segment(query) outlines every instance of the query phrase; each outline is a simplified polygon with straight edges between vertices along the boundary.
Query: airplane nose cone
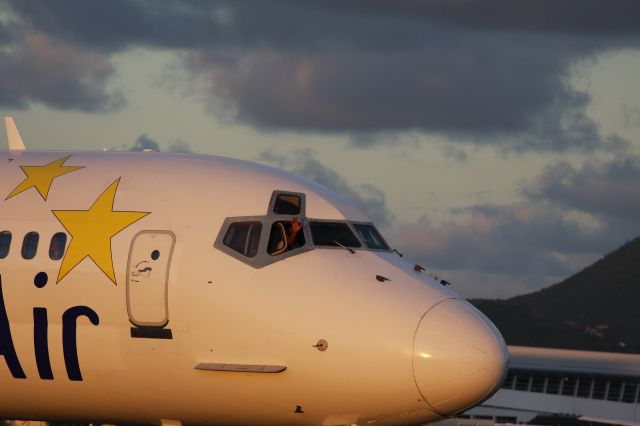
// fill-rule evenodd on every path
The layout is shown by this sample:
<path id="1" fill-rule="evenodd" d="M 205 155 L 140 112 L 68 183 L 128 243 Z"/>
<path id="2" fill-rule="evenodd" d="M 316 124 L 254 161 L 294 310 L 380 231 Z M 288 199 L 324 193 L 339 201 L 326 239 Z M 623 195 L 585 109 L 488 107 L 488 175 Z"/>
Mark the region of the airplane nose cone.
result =
<path id="1" fill-rule="evenodd" d="M 459 299 L 448 299 L 432 307 L 423 317 L 418 327 L 414 342 L 413 365 L 415 381 L 421 394 L 427 403 L 439 414 L 448 415 L 460 412 L 488 398 L 497 390 L 504 380 L 507 370 L 508 352 L 503 338 L 497 329 L 486 317 L 467 302 Z"/>

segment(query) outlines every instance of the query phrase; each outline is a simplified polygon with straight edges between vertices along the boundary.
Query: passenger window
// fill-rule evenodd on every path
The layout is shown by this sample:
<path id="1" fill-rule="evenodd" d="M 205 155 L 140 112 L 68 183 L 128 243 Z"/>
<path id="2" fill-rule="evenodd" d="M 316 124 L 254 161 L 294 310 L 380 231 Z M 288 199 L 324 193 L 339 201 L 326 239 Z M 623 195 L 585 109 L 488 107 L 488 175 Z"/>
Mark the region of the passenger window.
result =
<path id="1" fill-rule="evenodd" d="M 291 194 L 279 194 L 276 199 L 273 210 L 276 214 L 296 215 L 300 214 L 301 200 L 300 196 Z"/>
<path id="2" fill-rule="evenodd" d="M 365 244 L 369 249 L 389 250 L 389 247 L 374 226 L 370 224 L 352 224 Z"/>
<path id="3" fill-rule="evenodd" d="M 237 222 L 231 224 L 228 229 L 223 240 L 223 244 L 240 253 L 248 257 L 253 257 L 257 254 L 261 231 L 262 224 L 259 222 Z"/>
<path id="4" fill-rule="evenodd" d="M 0 259 L 5 259 L 8 255 L 10 250 L 10 246 L 12 238 L 12 234 L 8 231 L 4 231 L 0 232 Z"/>
<path id="5" fill-rule="evenodd" d="M 342 222 L 330 222 L 310 221 L 310 227 L 314 245 L 322 246 L 330 246 L 361 247 L 361 244 L 346 223 Z"/>
<path id="6" fill-rule="evenodd" d="M 66 245 L 67 239 L 67 235 L 61 232 L 53 235 L 50 245 L 49 251 L 49 255 L 52 260 L 59 260 L 63 257 Z"/>
<path id="7" fill-rule="evenodd" d="M 33 259 L 36 255 L 39 239 L 39 234 L 36 232 L 30 232 L 25 235 L 23 242 L 22 251 L 22 257 L 25 259 Z"/>
<path id="8" fill-rule="evenodd" d="M 301 247 L 305 244 L 304 233 L 296 217 L 291 221 L 280 221 L 273 223 L 271 230 L 267 251 L 272 256 L 278 255 L 287 251 Z"/>

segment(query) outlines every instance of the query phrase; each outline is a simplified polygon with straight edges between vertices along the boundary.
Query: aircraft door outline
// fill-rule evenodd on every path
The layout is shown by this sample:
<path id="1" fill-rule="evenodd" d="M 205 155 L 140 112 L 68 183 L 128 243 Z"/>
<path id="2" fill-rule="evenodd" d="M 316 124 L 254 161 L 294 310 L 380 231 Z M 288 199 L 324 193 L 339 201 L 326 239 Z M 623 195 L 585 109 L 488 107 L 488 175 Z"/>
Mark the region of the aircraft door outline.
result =
<path id="1" fill-rule="evenodd" d="M 130 322 L 137 327 L 142 328 L 146 327 L 155 329 L 165 327 L 169 321 L 168 294 L 171 262 L 176 240 L 175 235 L 171 231 L 157 230 L 145 230 L 137 233 L 132 240 L 129 252 L 127 269 L 126 296 L 127 312 Z"/>

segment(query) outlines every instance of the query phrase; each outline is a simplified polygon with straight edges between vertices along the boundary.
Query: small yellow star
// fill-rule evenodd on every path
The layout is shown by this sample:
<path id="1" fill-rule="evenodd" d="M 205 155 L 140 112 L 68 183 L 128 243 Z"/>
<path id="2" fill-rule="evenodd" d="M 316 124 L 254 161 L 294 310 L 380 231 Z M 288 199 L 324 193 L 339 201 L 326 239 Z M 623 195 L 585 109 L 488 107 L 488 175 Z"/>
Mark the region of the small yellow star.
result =
<path id="1" fill-rule="evenodd" d="M 46 201 L 50 188 L 54 179 L 65 174 L 84 168 L 80 166 L 65 166 L 61 165 L 71 156 L 66 156 L 52 162 L 44 166 L 19 166 L 27 177 L 7 196 L 6 200 L 25 191 L 34 186 L 42 198 Z"/>
<path id="2" fill-rule="evenodd" d="M 52 211 L 61 224 L 69 233 L 72 239 L 62 261 L 57 280 L 59 282 L 87 256 L 96 264 L 113 283 L 117 285 L 113 264 L 111 245 L 111 238 L 132 224 L 149 214 L 148 212 L 113 211 L 113 205 L 120 178 L 118 178 L 98 197 L 89 210 L 78 210 L 74 211 L 58 210 Z"/>

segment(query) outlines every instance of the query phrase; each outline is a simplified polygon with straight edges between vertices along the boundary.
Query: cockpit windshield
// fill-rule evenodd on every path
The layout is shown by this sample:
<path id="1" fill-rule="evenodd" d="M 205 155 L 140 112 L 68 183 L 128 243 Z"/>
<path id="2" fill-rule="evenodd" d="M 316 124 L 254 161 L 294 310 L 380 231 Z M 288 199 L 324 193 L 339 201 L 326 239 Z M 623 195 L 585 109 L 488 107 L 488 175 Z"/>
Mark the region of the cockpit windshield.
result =
<path id="1" fill-rule="evenodd" d="M 310 228 L 314 245 L 319 246 L 341 246 L 353 248 L 360 248 L 362 245 L 347 223 L 343 222 L 313 221 L 309 221 Z"/>
<path id="2" fill-rule="evenodd" d="M 304 246 L 305 244 L 304 232 L 298 218 L 294 216 L 291 221 L 279 221 L 273 223 L 271 230 L 267 251 L 272 256 L 276 256 L 281 254 Z"/>
<path id="3" fill-rule="evenodd" d="M 377 230 L 372 224 L 353 223 L 353 225 L 358 234 L 360 238 L 365 244 L 369 249 L 378 250 L 389 250 L 389 247 Z"/>
<path id="4" fill-rule="evenodd" d="M 228 217 L 224 221 L 214 245 L 219 250 L 255 268 L 261 268 L 288 258 L 317 249 L 345 249 L 354 254 L 354 249 L 369 251 L 390 251 L 389 247 L 379 232 L 371 222 L 350 221 L 346 218 L 342 220 L 317 218 L 313 219 L 308 218 L 304 193 L 289 191 L 277 190 L 273 192 L 265 215 Z M 3 253 L 2 249 L 6 239 L 4 233 L 0 233 L 0 258 Z"/>

